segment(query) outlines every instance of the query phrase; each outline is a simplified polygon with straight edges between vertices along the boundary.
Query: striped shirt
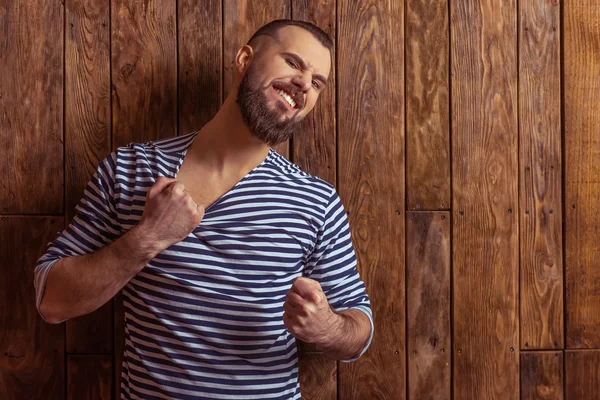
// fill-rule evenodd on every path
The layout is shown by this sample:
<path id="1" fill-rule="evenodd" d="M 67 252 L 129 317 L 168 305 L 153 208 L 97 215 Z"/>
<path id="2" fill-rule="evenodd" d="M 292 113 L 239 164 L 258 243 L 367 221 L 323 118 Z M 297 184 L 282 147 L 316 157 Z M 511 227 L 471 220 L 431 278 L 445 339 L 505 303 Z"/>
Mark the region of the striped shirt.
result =
<path id="1" fill-rule="evenodd" d="M 335 188 L 324 180 L 306 173 L 271 148 L 262 163 L 252 170 L 231 189 L 206 209 L 201 223 L 183 240 L 162 251 L 123 287 L 125 342 L 121 381 L 121 398 L 166 399 L 300 399 L 296 340 L 286 329 L 282 317 L 286 295 L 296 277 L 303 276 L 318 281 L 334 310 L 357 309 L 365 312 L 371 323 L 371 335 L 363 350 L 353 361 L 360 357 L 370 345 L 373 335 L 373 320 L 368 296 L 356 268 L 356 259 L 346 214 Z M 103 160 L 87 184 L 71 224 L 54 239 L 37 262 L 34 278 L 38 313 L 49 269 L 61 258 L 91 253 L 111 243 L 138 223 L 143 213 L 147 192 L 159 175 L 175 179 L 188 148 L 198 131 L 186 135 L 120 147 Z"/>

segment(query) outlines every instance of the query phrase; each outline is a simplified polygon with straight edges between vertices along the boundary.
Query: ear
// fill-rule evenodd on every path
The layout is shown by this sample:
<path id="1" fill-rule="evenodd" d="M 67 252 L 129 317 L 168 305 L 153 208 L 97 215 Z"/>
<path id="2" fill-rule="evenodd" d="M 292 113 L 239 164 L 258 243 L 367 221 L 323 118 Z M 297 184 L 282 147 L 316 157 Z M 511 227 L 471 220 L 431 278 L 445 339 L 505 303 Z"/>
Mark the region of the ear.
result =
<path id="1" fill-rule="evenodd" d="M 251 64 L 254 58 L 254 51 L 252 47 L 248 45 L 245 45 L 239 49 L 236 55 L 235 60 L 236 69 L 239 74 L 244 74 L 248 68 Z"/>

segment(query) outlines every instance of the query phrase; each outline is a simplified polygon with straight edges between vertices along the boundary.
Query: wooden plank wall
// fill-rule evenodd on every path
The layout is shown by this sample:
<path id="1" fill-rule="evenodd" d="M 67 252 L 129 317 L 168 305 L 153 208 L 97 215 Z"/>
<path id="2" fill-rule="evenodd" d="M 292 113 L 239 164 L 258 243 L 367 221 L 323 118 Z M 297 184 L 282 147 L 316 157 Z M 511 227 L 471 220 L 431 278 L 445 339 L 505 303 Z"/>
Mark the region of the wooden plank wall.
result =
<path id="1" fill-rule="evenodd" d="M 337 68 L 338 84 L 338 155 L 338 191 L 347 211 L 361 276 L 368 286 L 377 333 L 368 353 L 358 363 L 339 363 L 338 399 L 357 399 L 373 398 L 396 399 L 405 395 L 406 379 L 405 366 L 406 362 L 404 260 L 405 181 L 404 176 L 404 92 L 403 55 L 404 8 L 399 0 L 372 0 L 361 2 L 350 0 L 338 0 Z"/>
<path id="2" fill-rule="evenodd" d="M 518 163 L 516 17 L 516 2 L 512 0 L 503 1 L 483 0 L 479 2 L 451 2 L 451 41 L 452 177 L 453 247 L 453 344 L 454 348 L 453 377 L 454 397 L 461 399 L 512 399 L 518 396 L 519 337 L 518 324 Z"/>
<path id="3" fill-rule="evenodd" d="M 0 316 L 0 392 L 5 399 L 119 399 L 124 325 L 120 295 L 93 313 L 54 326 L 43 322 L 36 312 L 32 277 L 36 259 L 71 220 L 86 183 L 101 159 L 121 145 L 185 134 L 199 128 L 213 116 L 232 87 L 234 54 L 259 26 L 277 17 L 313 21 L 334 37 L 334 66 L 328 87 L 308 119 L 307 132 L 274 148 L 304 169 L 336 186 L 348 214 L 360 272 L 370 294 L 376 329 L 371 348 L 357 363 L 332 362 L 309 345 L 300 343 L 300 382 L 305 399 L 569 399 L 600 399 L 600 112 L 600 2 L 596 0 L 335 0 L 176 0 L 66 0 L 48 3 L 25 1 L 0 2 Z"/>

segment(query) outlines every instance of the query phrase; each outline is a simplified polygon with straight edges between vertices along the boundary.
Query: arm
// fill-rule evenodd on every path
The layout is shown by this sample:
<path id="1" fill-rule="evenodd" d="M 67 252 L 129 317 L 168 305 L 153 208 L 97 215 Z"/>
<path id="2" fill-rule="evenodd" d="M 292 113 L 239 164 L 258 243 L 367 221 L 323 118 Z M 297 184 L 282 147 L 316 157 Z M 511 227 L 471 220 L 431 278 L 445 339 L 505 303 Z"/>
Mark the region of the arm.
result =
<path id="1" fill-rule="evenodd" d="M 374 328 L 371 307 L 364 283 L 361 280 L 356 268 L 357 263 L 346 214 L 336 191 L 332 188 L 325 208 L 324 222 L 318 233 L 315 247 L 305 265 L 304 276 L 296 279 L 286 297 L 284 308 L 284 322 L 291 333 L 302 341 L 316 344 L 318 348 L 329 356 L 344 362 L 356 361 L 368 348 L 373 338 Z"/>
<path id="2" fill-rule="evenodd" d="M 104 247 L 93 253 L 59 259 L 51 268 L 47 275 L 45 289 L 39 305 L 39 311 L 43 319 L 50 323 L 59 323 L 72 318 L 92 312 L 107 302 L 138 272 L 154 257 L 155 251 L 145 245 L 137 230 L 133 229 L 108 246 Z"/>
<path id="3" fill-rule="evenodd" d="M 75 208 L 75 216 L 67 228 L 58 233 L 58 237 L 48 244 L 48 248 L 38 261 L 34 274 L 34 284 L 36 288 L 36 305 L 41 317 L 47 322 L 56 323 L 93 311 L 105 303 L 110 299 L 109 292 L 116 293 L 120 287 L 124 286 L 126 277 L 138 266 L 125 263 L 117 258 L 127 253 L 126 259 L 130 262 L 130 257 L 143 258 L 140 250 L 134 250 L 131 239 L 134 233 L 121 236 L 115 197 L 115 174 L 117 162 L 117 153 L 113 152 L 101 161 L 85 187 L 83 196 Z"/>
<path id="4" fill-rule="evenodd" d="M 34 273 L 34 285 L 36 289 L 36 306 L 41 317 L 47 322 L 56 323 L 94 311 L 109 300 L 154 257 L 164 249 L 184 239 L 200 222 L 204 213 L 203 207 L 195 205 L 189 194 L 184 191 L 184 185 L 174 179 L 159 176 L 147 193 L 142 218 L 134 228 L 122 236 L 117 209 L 117 200 L 115 193 L 116 153 L 114 152 L 101 162 L 97 170 L 86 186 L 83 197 L 76 208 L 76 214 L 72 222 L 49 246 L 45 253 L 38 261 Z"/>
<path id="5" fill-rule="evenodd" d="M 352 361 L 358 358 L 369 345 L 372 337 L 372 322 L 365 312 L 357 309 L 349 309 L 337 312 L 329 304 L 326 296 L 318 282 L 309 278 L 297 277 L 285 298 L 283 319 L 288 331 L 297 338 L 308 343 L 314 343 L 318 351 L 325 353 L 330 358 L 343 361 Z"/>
<path id="6" fill-rule="evenodd" d="M 371 335 L 371 324 L 369 319 L 364 312 L 354 309 L 350 309 L 336 313 L 337 317 L 334 327 L 329 329 L 330 335 L 321 343 L 316 343 L 316 349 L 326 354 L 327 356 L 336 360 L 347 360 L 356 359 L 367 346 Z"/>

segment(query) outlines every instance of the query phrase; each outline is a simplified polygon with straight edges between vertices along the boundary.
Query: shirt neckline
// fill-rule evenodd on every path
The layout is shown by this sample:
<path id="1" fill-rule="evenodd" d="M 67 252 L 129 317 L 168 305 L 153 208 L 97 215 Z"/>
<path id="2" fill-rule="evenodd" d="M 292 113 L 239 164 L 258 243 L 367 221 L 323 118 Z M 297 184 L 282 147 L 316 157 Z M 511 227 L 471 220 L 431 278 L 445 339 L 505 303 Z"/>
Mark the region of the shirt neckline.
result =
<path id="1" fill-rule="evenodd" d="M 216 200 L 205 209 L 205 215 L 210 211 L 211 211 L 227 197 L 244 183 L 248 180 L 260 170 L 266 164 L 274 157 L 275 151 L 270 147 L 267 156 L 261 162 L 238 181 L 235 185 Z M 179 157 L 176 168 L 173 174 L 172 178 L 176 179 L 178 175 L 188 150 L 191 144 L 199 131 L 191 133 L 191 138 L 186 144 L 183 150 L 179 152 Z"/>

